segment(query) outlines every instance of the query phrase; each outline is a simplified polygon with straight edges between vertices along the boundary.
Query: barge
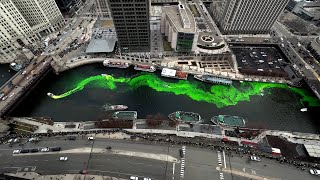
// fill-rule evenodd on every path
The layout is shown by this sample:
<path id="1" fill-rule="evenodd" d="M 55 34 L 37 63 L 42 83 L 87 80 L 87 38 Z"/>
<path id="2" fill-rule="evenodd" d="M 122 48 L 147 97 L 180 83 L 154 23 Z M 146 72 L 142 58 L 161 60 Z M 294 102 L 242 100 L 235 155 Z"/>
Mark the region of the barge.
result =
<path id="1" fill-rule="evenodd" d="M 135 71 L 136 70 L 148 72 L 155 72 L 156 70 L 156 68 L 154 66 L 150 65 L 146 65 L 136 64 L 134 67 Z"/>
<path id="2" fill-rule="evenodd" d="M 188 78 L 188 73 L 186 72 L 181 71 L 173 69 L 165 68 L 163 68 L 161 74 L 161 76 L 165 77 L 174 78 L 178 79 L 185 80 Z"/>
<path id="3" fill-rule="evenodd" d="M 175 121 L 177 121 L 183 123 L 197 123 L 201 122 L 201 116 L 197 113 L 191 112 L 178 111 L 174 112 L 168 115 L 169 119 Z"/>
<path id="4" fill-rule="evenodd" d="M 121 69 L 127 68 L 131 65 L 130 64 L 126 62 L 118 61 L 105 60 L 103 63 L 104 66 L 108 67 L 123 68 Z"/>
<path id="5" fill-rule="evenodd" d="M 209 75 L 194 75 L 194 78 L 203 82 L 205 82 L 215 84 L 230 85 L 232 85 L 232 81 L 231 79 L 223 78 L 217 76 Z"/>
<path id="6" fill-rule="evenodd" d="M 216 125 L 219 125 L 229 127 L 246 127 L 246 123 L 244 119 L 240 117 L 236 116 L 224 115 L 217 115 L 219 116 L 214 116 L 211 118 L 211 122 Z"/>

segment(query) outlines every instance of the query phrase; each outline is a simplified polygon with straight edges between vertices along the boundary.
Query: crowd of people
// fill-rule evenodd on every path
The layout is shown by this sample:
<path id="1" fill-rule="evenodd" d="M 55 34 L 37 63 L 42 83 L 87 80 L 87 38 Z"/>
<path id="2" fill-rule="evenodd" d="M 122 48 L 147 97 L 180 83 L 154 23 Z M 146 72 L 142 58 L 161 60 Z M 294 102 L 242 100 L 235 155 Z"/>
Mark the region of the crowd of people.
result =
<path id="1" fill-rule="evenodd" d="M 154 133 L 152 134 L 136 133 L 121 129 L 105 129 L 101 130 L 95 130 L 72 132 L 59 132 L 49 133 L 27 134 L 9 134 L 0 138 L 0 142 L 1 144 L 6 142 L 10 139 L 17 138 L 37 138 L 46 137 L 67 136 L 72 135 L 85 136 L 91 134 L 107 134 L 122 133 L 126 134 L 130 136 L 130 138 L 125 140 L 138 141 L 144 141 L 148 143 L 170 144 L 173 145 L 185 145 L 209 149 L 215 151 L 219 150 L 220 151 L 224 150 L 228 156 L 240 155 L 243 159 L 245 157 L 249 158 L 250 155 L 253 155 L 270 159 L 274 159 L 280 163 L 285 163 L 293 165 L 302 170 L 304 170 L 307 168 L 315 168 L 320 169 L 320 165 L 314 163 L 301 161 L 295 158 L 288 158 L 281 156 L 274 156 L 270 154 L 266 153 L 260 151 L 254 147 L 250 146 L 238 146 L 238 144 L 229 143 L 218 140 L 214 141 L 214 140 L 202 137 L 195 137 L 191 138 L 187 137 L 181 137 L 174 135 L 170 134 L 166 134 Z"/>

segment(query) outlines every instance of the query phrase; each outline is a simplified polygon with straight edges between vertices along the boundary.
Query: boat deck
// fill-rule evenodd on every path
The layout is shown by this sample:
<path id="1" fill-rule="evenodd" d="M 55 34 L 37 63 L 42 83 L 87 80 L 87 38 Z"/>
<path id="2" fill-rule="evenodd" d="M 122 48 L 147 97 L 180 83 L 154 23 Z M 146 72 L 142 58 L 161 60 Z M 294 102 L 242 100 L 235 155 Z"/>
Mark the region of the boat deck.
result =
<path id="1" fill-rule="evenodd" d="M 137 112 L 135 111 L 118 111 L 113 114 L 113 118 L 118 119 L 132 120 L 137 119 Z"/>
<path id="2" fill-rule="evenodd" d="M 224 115 L 226 116 L 218 116 L 218 120 L 221 122 L 222 122 L 227 125 L 231 126 L 244 127 L 245 125 L 244 120 L 240 117 L 234 116 L 230 116 Z"/>
<path id="3" fill-rule="evenodd" d="M 230 85 L 232 84 L 232 80 L 222 78 L 211 76 L 207 76 L 205 75 L 203 76 L 204 80 L 219 84 L 223 84 Z"/>

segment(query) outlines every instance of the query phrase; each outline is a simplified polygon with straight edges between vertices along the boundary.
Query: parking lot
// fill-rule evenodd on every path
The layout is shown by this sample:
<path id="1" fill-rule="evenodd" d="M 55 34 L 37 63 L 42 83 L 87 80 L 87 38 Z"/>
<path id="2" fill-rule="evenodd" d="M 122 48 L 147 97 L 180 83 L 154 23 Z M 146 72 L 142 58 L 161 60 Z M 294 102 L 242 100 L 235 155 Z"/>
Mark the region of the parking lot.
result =
<path id="1" fill-rule="evenodd" d="M 253 72 L 257 72 L 261 74 L 268 74 L 277 73 L 281 74 L 286 72 L 283 69 L 286 63 L 285 57 L 282 57 L 281 55 L 276 48 L 270 47 L 235 47 L 235 46 L 231 48 L 234 53 L 235 53 L 238 65 L 238 69 L 241 71 L 242 70 L 249 70 Z"/>

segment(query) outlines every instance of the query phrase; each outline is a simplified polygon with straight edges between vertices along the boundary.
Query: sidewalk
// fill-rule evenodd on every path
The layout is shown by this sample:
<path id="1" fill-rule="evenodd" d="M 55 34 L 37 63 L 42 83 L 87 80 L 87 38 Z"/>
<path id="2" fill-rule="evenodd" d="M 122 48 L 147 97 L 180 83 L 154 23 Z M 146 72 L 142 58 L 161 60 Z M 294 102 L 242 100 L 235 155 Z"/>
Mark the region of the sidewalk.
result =
<path id="1" fill-rule="evenodd" d="M 28 179 L 41 180 L 70 180 L 74 179 L 79 180 L 93 180 L 91 179 L 98 180 L 126 180 L 122 178 L 120 178 L 107 176 L 91 175 L 72 174 L 58 175 L 42 175 L 32 172 L 29 172 L 25 173 L 19 173 L 15 174 L 11 173 L 8 173 L 6 174 L 15 177 L 19 177 Z"/>

